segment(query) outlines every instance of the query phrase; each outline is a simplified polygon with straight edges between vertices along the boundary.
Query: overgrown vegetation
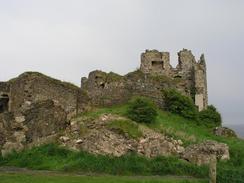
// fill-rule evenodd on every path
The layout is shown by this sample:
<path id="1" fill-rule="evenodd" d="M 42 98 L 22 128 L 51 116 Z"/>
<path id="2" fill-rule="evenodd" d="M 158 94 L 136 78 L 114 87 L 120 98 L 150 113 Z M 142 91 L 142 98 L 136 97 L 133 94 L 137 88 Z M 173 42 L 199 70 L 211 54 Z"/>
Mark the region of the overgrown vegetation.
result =
<path id="1" fill-rule="evenodd" d="M 177 114 L 171 113 L 166 111 L 158 110 L 158 114 L 156 119 L 154 123 L 148 123 L 147 125 L 151 128 L 159 132 L 164 133 L 175 138 L 176 139 L 180 139 L 184 142 L 183 146 L 188 146 L 188 145 L 202 142 L 206 140 L 214 140 L 219 142 L 226 143 L 229 147 L 231 160 L 224 162 L 219 162 L 218 165 L 217 172 L 218 178 L 218 182 L 222 183 L 226 183 L 233 182 L 231 183 L 240 182 L 243 180 L 244 170 L 244 141 L 236 138 L 231 138 L 221 137 L 215 136 L 212 132 L 213 128 L 211 128 L 202 123 L 195 120 L 185 118 Z M 88 116 L 97 116 L 103 113 L 109 113 L 118 114 L 122 116 L 126 116 L 127 105 L 119 106 L 111 108 L 102 108 L 86 114 Z M 177 168 L 180 169 L 180 167 Z"/>
<path id="2" fill-rule="evenodd" d="M 197 118 L 197 109 L 190 97 L 185 96 L 178 92 L 174 89 L 166 89 L 168 90 L 164 90 L 163 93 L 165 101 L 165 109 L 170 112 L 181 115 L 182 116 L 186 118 L 196 120 Z"/>
<path id="3" fill-rule="evenodd" d="M 207 107 L 208 108 L 199 112 L 199 118 L 200 122 L 207 126 L 213 127 L 216 126 L 221 126 L 222 121 L 220 113 L 218 112 L 216 108 L 212 105 L 211 105 Z"/>
<path id="4" fill-rule="evenodd" d="M 114 157 L 98 155 L 93 155 L 86 152 L 74 152 L 61 148 L 56 145 L 52 144 L 48 144 L 43 146 L 37 147 L 18 153 L 13 153 L 5 158 L 0 158 L 0 166 L 12 166 L 25 167 L 33 169 L 44 170 L 59 170 L 72 172 L 73 171 L 77 172 L 90 173 L 88 172 L 97 173 L 102 173 L 116 175 L 187 175 L 197 177 L 207 177 L 207 167 L 199 167 L 179 159 L 176 157 L 159 157 L 151 159 L 146 158 L 135 154 L 128 154 L 124 156 L 120 157 Z"/>
<path id="5" fill-rule="evenodd" d="M 125 120 L 117 120 L 111 121 L 108 125 L 108 127 L 112 130 L 114 130 L 122 134 L 127 135 L 132 138 L 135 138 L 136 139 L 142 136 L 142 132 L 139 130 L 138 125 L 138 124 L 130 120 L 123 119 Z"/>
<path id="6" fill-rule="evenodd" d="M 213 105 L 208 106 L 207 109 L 203 110 L 199 112 L 198 111 L 194 103 L 191 98 L 183 95 L 179 92 L 174 89 L 167 89 L 169 90 L 164 90 L 163 93 L 165 100 L 165 109 L 170 112 L 181 116 L 188 119 L 193 120 L 198 123 L 204 125 L 208 127 L 212 127 L 221 126 L 222 121 L 220 113 L 217 110 Z"/>
<path id="7" fill-rule="evenodd" d="M 157 111 L 156 107 L 153 102 L 149 99 L 144 97 L 136 97 L 129 101 L 129 103 L 127 111 L 127 117 L 134 121 L 144 123 L 151 123 L 155 121 L 157 116 Z"/>

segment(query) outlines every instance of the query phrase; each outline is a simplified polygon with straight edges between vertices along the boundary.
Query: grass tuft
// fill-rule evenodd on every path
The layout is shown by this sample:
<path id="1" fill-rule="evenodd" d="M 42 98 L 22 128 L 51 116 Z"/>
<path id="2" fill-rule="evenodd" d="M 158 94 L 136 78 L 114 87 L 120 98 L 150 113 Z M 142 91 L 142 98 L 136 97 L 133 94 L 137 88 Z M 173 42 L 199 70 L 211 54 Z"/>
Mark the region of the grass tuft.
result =
<path id="1" fill-rule="evenodd" d="M 139 129 L 139 125 L 136 123 L 130 120 L 129 120 L 123 119 L 125 120 L 114 120 L 108 123 L 108 127 L 112 130 L 114 130 L 121 134 L 126 135 L 130 136 L 129 137 L 137 139 L 142 136 L 142 132 Z"/>

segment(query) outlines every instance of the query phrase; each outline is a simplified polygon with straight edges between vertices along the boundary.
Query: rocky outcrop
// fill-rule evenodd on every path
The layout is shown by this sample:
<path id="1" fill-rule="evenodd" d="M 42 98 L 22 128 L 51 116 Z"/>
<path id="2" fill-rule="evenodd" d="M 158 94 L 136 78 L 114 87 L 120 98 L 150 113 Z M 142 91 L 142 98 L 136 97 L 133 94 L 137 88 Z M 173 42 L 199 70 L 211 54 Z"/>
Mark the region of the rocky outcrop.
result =
<path id="1" fill-rule="evenodd" d="M 175 155 L 180 154 L 184 152 L 183 142 L 180 140 L 176 140 L 172 138 L 170 138 L 144 126 L 141 126 L 140 129 L 142 130 L 143 134 L 143 136 L 139 139 L 137 147 L 137 152 L 147 157 L 156 157 L 162 155 L 166 156 L 171 155 Z"/>
<path id="2" fill-rule="evenodd" d="M 236 138 L 237 136 L 235 132 L 235 131 L 232 130 L 232 129 L 225 127 L 217 127 L 215 128 L 214 128 L 213 132 L 216 136 L 229 137 L 234 137 Z"/>
<path id="3" fill-rule="evenodd" d="M 180 140 L 175 140 L 153 130 L 152 130 L 145 126 L 139 124 L 139 129 L 142 133 L 141 137 L 137 138 L 132 138 L 127 135 L 114 130 L 108 127 L 108 123 L 114 120 L 128 120 L 126 118 L 110 114 L 105 114 L 96 119 L 90 121 L 84 117 L 79 118 L 71 122 L 71 126 L 66 130 L 65 135 L 60 137 L 60 141 L 62 145 L 67 147 L 71 149 L 80 150 L 82 149 L 91 153 L 98 154 L 118 156 L 121 156 L 129 152 L 135 152 L 139 154 L 143 155 L 147 157 L 154 157 L 162 155 L 166 156 L 169 155 L 174 155 L 182 153 L 184 149 Z"/>
<path id="4" fill-rule="evenodd" d="M 210 161 L 212 156 L 214 155 L 219 160 L 227 160 L 230 158 L 229 153 L 229 148 L 226 144 L 213 141 L 206 141 L 202 143 L 189 146 L 186 148 L 184 153 L 182 156 L 182 158 L 190 162 L 194 163 L 198 165 L 207 164 L 209 164 Z"/>

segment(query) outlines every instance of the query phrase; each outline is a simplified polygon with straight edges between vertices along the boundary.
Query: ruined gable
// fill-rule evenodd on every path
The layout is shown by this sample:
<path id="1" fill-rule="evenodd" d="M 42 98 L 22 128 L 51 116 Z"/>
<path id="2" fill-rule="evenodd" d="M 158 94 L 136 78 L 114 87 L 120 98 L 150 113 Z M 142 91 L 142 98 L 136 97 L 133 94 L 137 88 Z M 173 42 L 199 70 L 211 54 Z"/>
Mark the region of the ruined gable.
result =
<path id="1" fill-rule="evenodd" d="M 72 84 L 54 79 L 37 72 L 27 72 L 22 74 L 18 77 L 11 80 L 5 83 L 5 87 L 0 87 L 0 109 L 4 109 L 6 111 L 13 112 L 18 111 L 22 109 L 28 109 L 32 104 L 40 101 L 51 100 L 57 105 L 61 106 L 70 117 L 74 115 L 78 112 L 82 112 L 88 102 L 88 99 L 86 93 L 76 86 Z M 7 110 L 5 104 L 8 99 Z M 0 84 L 3 86 L 3 83 Z"/>

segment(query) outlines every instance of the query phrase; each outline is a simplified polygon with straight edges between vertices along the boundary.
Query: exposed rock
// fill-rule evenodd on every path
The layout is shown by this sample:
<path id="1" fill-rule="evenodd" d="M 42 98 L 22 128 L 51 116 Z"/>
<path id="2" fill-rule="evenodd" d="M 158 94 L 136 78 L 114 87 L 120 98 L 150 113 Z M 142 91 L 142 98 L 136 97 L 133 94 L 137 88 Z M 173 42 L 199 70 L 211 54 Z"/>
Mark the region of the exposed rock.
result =
<path id="1" fill-rule="evenodd" d="M 82 149 L 91 153 L 107 155 L 120 156 L 132 151 L 145 156 L 150 157 L 154 157 L 162 155 L 166 156 L 167 155 L 180 154 L 184 151 L 184 147 L 182 147 L 182 142 L 179 140 L 175 140 L 148 128 L 148 127 L 139 124 L 139 129 L 142 133 L 142 137 L 138 139 L 130 138 L 127 134 L 119 133 L 118 131 L 110 129 L 107 124 L 114 120 L 127 120 L 126 118 L 115 115 L 109 114 L 105 114 L 95 119 L 90 121 L 90 119 L 84 118 L 73 119 L 69 128 L 66 129 L 65 136 L 69 136 L 70 140 L 65 141 L 63 136 L 60 140 L 61 144 L 73 150 L 78 150 Z M 77 129 L 86 129 L 84 133 L 80 133 L 77 137 L 77 132 L 75 136 L 74 134 Z"/>
<path id="2" fill-rule="evenodd" d="M 20 108 L 20 111 L 12 112 L 6 112 L 0 115 L 0 137 L 2 137 L 0 141 L 0 150 L 2 148 L 2 154 L 6 155 L 14 150 L 19 151 L 26 147 L 30 147 L 42 144 L 46 142 L 49 142 L 54 139 L 61 130 L 65 129 L 67 125 L 66 118 L 67 117 L 66 113 L 60 106 L 56 106 L 53 101 L 49 100 L 44 100 L 46 101 L 41 101 L 33 103 L 29 108 Z"/>
<path id="3" fill-rule="evenodd" d="M 65 143 L 69 141 L 71 139 L 69 137 L 65 136 L 61 136 L 59 139 L 60 141 Z"/>
<path id="4" fill-rule="evenodd" d="M 28 143 L 32 143 L 40 138 L 55 134 L 59 132 L 61 131 L 59 130 L 65 129 L 67 124 L 66 121 L 67 114 L 66 113 L 60 106 L 55 106 L 53 101 L 49 100 L 38 102 L 32 105 L 31 109 L 25 111 L 22 113 L 26 116 L 25 117 L 24 125 L 28 127 L 28 131 L 26 133 L 26 139 Z"/>
<path id="5" fill-rule="evenodd" d="M 15 121 L 18 123 L 23 123 L 25 120 L 25 116 L 21 115 L 22 116 L 17 116 L 15 117 Z"/>
<path id="6" fill-rule="evenodd" d="M 24 147 L 23 144 L 22 144 L 19 142 L 6 142 L 3 147 L 1 152 L 3 157 L 12 152 L 13 151 L 19 152 L 19 151 L 23 150 Z"/>
<path id="7" fill-rule="evenodd" d="M 138 145 L 137 149 L 138 153 L 144 155 L 148 157 L 154 157 L 162 155 L 166 156 L 167 155 L 179 154 L 183 152 L 184 151 L 184 147 L 180 146 L 183 144 L 181 144 L 176 140 L 169 138 L 146 127 L 142 127 L 141 125 L 141 129 L 143 132 L 143 137 L 139 139 Z"/>
<path id="8" fill-rule="evenodd" d="M 225 127 L 217 127 L 215 128 L 214 128 L 213 132 L 216 136 L 231 137 L 237 137 L 236 133 L 232 129 Z"/>
<path id="9" fill-rule="evenodd" d="M 26 141 L 26 139 L 25 132 L 21 131 L 15 131 L 13 135 L 15 137 L 16 141 L 16 142 L 21 143 L 25 143 Z"/>
<path id="10" fill-rule="evenodd" d="M 80 144 L 84 142 L 83 141 L 82 139 L 78 139 L 77 141 L 76 139 L 76 144 Z"/>
<path id="11" fill-rule="evenodd" d="M 200 144 L 197 144 L 189 146 L 186 148 L 184 153 L 182 157 L 186 160 L 190 162 L 194 163 L 198 165 L 207 164 L 209 164 L 211 156 L 215 155 L 216 156 L 218 160 L 227 160 L 230 158 L 229 155 L 229 148 L 226 144 L 213 141 L 206 141 Z"/>

